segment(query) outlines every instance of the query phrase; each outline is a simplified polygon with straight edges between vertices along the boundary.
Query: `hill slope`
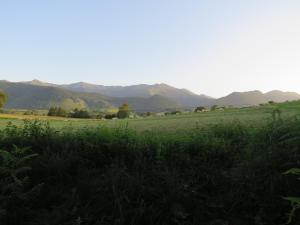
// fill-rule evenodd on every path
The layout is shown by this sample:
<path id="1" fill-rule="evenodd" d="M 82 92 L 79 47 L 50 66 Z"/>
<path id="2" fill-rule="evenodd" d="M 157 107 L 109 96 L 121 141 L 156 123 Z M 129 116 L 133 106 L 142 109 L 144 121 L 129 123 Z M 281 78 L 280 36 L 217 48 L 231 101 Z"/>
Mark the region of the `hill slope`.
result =
<path id="1" fill-rule="evenodd" d="M 213 98 L 203 95 L 198 95 L 188 90 L 184 89 L 180 89 L 170 86 L 166 84 L 157 84 L 151 85 L 143 84 L 127 86 L 106 86 L 86 83 L 84 82 L 75 83 L 66 85 L 60 85 L 60 87 L 76 92 L 97 93 L 108 96 L 113 97 L 136 97 L 149 98 L 156 95 L 159 95 L 174 101 L 179 105 L 183 107 L 193 107 L 201 105 L 210 105 L 213 100 Z M 57 86 L 59 85 L 47 83 L 36 80 L 32 81 L 26 82 L 34 85 L 43 86 Z"/>
<path id="2" fill-rule="evenodd" d="M 62 106 L 68 109 L 76 108 L 85 108 L 91 105 L 98 107 L 105 107 L 110 105 L 105 96 L 98 95 L 96 96 L 92 94 L 88 95 L 86 94 L 74 93 L 70 91 L 63 89 L 54 87 L 44 86 L 39 86 L 27 84 L 6 82 L 0 82 L 0 88 L 8 95 L 8 100 L 5 107 L 9 108 L 24 109 L 46 109 L 53 105 L 57 105 Z"/>
<path id="3" fill-rule="evenodd" d="M 34 85 L 26 83 L 16 83 L 4 81 L 0 81 L 0 87 L 8 96 L 8 101 L 5 106 L 6 108 L 27 109 L 48 109 L 49 107 L 54 105 L 63 107 L 67 109 L 81 108 L 100 109 L 111 107 L 117 107 L 124 102 L 128 102 L 133 110 L 138 111 L 161 111 L 169 108 L 171 109 L 180 107 L 175 102 L 162 96 L 153 96 L 149 98 L 129 97 L 125 98 L 109 97 L 96 93 L 85 93 L 75 92 L 62 88 L 47 86 Z"/>
<path id="4" fill-rule="evenodd" d="M 248 92 L 234 92 L 230 94 L 227 96 L 217 99 L 215 102 L 216 105 L 229 106 L 245 106 L 258 105 L 263 103 L 267 103 L 269 101 L 281 102 L 298 100 L 300 99 L 300 95 L 294 92 L 270 91 L 272 92 L 263 93 L 259 91 L 252 91 Z"/>
<path id="5" fill-rule="evenodd" d="M 261 103 L 265 103 L 267 101 L 266 100 L 263 93 L 259 91 L 251 91 L 249 92 L 234 92 L 232 93 L 227 96 L 217 99 L 215 102 L 216 105 L 229 106 L 233 106 L 252 105 L 257 105 Z"/>
<path id="6" fill-rule="evenodd" d="M 277 90 L 276 90 L 269 92 L 265 93 L 265 96 L 268 101 L 282 102 L 287 101 L 291 101 L 298 100 L 300 99 L 300 95 L 298 93 L 294 92 L 284 92 Z"/>
<path id="7" fill-rule="evenodd" d="M 185 89 L 178 89 L 165 84 L 160 84 L 148 85 L 144 84 L 128 86 L 107 86 L 91 84 L 82 82 L 66 85 L 60 85 L 48 83 L 37 80 L 26 82 L 13 83 L 8 81 L 2 80 L 0 83 L 0 89 L 2 89 L 8 94 L 9 100 L 5 107 L 13 108 L 34 109 L 46 109 L 53 105 L 60 105 L 67 109 L 84 108 L 97 109 L 111 107 L 116 107 L 125 102 L 129 103 L 135 111 L 164 111 L 168 109 L 187 108 L 192 108 L 198 106 L 209 106 L 214 104 L 222 106 L 247 106 L 256 105 L 270 101 L 281 102 L 287 101 L 300 100 L 300 95 L 294 92 L 271 91 L 265 94 L 259 91 L 239 92 L 234 92 L 224 97 L 218 99 L 214 99 L 204 95 L 197 95 Z"/>

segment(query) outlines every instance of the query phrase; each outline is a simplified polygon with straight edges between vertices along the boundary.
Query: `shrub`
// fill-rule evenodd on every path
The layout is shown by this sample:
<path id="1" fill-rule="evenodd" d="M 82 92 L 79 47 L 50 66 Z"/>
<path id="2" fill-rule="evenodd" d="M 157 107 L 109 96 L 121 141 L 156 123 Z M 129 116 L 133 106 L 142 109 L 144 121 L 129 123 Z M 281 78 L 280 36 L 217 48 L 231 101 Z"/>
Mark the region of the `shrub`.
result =
<path id="1" fill-rule="evenodd" d="M 91 117 L 88 111 L 81 109 L 82 110 L 75 109 L 75 110 L 69 113 L 69 117 L 74 118 L 91 118 Z"/>
<path id="2" fill-rule="evenodd" d="M 289 214 L 288 212 L 288 220 L 285 225 L 293 223 L 292 222 L 293 218 L 298 210 L 300 209 L 300 197 L 286 197 L 284 199 L 290 202 L 292 208 L 290 212 Z M 300 169 L 298 168 L 293 168 L 284 173 L 285 174 L 290 174 L 300 176 Z M 300 177 L 298 178 L 299 180 L 300 178 Z"/>
<path id="3" fill-rule="evenodd" d="M 272 105 L 276 103 L 273 101 L 268 101 L 268 104 Z"/>
<path id="4" fill-rule="evenodd" d="M 212 107 L 211 105 L 211 111 L 214 111 L 218 109 L 218 106 L 217 105 L 213 105 Z"/>
<path id="5" fill-rule="evenodd" d="M 205 110 L 206 110 L 206 108 L 202 106 L 198 107 L 193 111 L 196 112 L 201 112 Z"/>
<path id="6" fill-rule="evenodd" d="M 122 119 L 127 118 L 129 117 L 131 109 L 130 111 L 130 109 L 128 104 L 126 103 L 123 104 L 123 105 L 119 107 L 119 110 L 117 114 L 117 117 Z"/>
<path id="7" fill-rule="evenodd" d="M 117 115 L 115 114 L 107 114 L 103 117 L 106 119 L 112 119 L 117 117 Z"/>
<path id="8" fill-rule="evenodd" d="M 144 115 L 148 117 L 151 116 L 156 116 L 156 113 L 154 112 L 146 112 Z"/>
<path id="9" fill-rule="evenodd" d="M 0 108 L 2 108 L 7 100 L 7 97 L 5 93 L 1 91 L 0 92 Z"/>
<path id="10" fill-rule="evenodd" d="M 178 110 L 176 110 L 174 111 L 166 112 L 165 114 L 166 116 L 171 115 L 177 115 L 182 114 L 182 111 Z"/>
<path id="11" fill-rule="evenodd" d="M 68 116 L 67 115 L 66 109 L 65 111 L 63 108 L 59 107 L 50 107 L 49 111 L 48 112 L 48 116 L 53 116 L 64 117 Z"/>

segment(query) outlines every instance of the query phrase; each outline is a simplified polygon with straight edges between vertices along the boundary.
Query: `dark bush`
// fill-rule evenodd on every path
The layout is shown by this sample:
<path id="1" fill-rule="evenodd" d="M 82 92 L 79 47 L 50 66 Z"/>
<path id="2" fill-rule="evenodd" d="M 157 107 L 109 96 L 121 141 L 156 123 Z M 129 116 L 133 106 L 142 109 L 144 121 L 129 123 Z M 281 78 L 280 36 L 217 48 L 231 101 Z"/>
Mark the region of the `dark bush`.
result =
<path id="1" fill-rule="evenodd" d="M 106 119 L 112 119 L 117 117 L 117 115 L 115 114 L 107 114 L 103 117 Z"/>
<path id="2" fill-rule="evenodd" d="M 202 106 L 197 107 L 194 111 L 195 112 L 202 112 L 206 110 L 206 108 Z"/>
<path id="3" fill-rule="evenodd" d="M 49 111 L 48 112 L 48 116 L 53 116 L 62 117 L 66 117 L 67 115 L 67 114 L 66 110 L 60 107 L 50 107 Z"/>
<path id="4" fill-rule="evenodd" d="M 69 117 L 74 118 L 91 118 L 91 117 L 88 111 L 81 109 L 82 110 L 75 109 L 75 110 L 69 113 Z"/>

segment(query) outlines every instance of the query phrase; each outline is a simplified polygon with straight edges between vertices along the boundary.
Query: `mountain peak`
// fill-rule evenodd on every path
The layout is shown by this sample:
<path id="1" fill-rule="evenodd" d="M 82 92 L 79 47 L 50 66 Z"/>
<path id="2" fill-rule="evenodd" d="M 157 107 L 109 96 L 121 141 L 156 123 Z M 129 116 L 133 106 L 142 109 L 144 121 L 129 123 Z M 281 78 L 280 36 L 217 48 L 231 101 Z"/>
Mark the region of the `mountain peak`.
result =
<path id="1" fill-rule="evenodd" d="M 37 79 L 34 79 L 30 81 L 20 82 L 22 83 L 38 86 L 45 86 L 54 87 L 58 86 L 58 85 L 50 83 L 45 82 Z"/>
<path id="2" fill-rule="evenodd" d="M 43 83 L 43 82 L 37 79 L 33 79 L 32 82 L 39 82 Z"/>
<path id="3" fill-rule="evenodd" d="M 28 81 L 28 83 L 37 84 L 42 84 L 46 83 L 37 79 L 32 79 L 34 80 Z"/>
<path id="4" fill-rule="evenodd" d="M 294 92 L 285 92 L 278 90 L 275 90 L 265 93 L 266 98 L 270 101 L 281 102 L 289 100 L 290 101 L 294 100 L 298 100 L 300 99 L 300 95 L 298 93 Z"/>
<path id="5" fill-rule="evenodd" d="M 94 85 L 86 82 L 81 81 L 79 82 L 78 82 L 70 84 L 71 85 L 78 86 L 82 85 L 80 86 L 87 85 Z"/>

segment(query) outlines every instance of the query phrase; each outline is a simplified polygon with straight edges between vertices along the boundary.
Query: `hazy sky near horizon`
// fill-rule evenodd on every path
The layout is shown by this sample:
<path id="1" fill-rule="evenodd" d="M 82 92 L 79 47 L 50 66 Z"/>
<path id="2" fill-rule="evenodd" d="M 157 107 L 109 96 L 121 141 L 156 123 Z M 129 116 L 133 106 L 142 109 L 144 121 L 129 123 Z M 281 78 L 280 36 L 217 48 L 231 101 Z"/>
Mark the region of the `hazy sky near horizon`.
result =
<path id="1" fill-rule="evenodd" d="M 36 79 L 57 83 L 69 83 L 82 81 L 106 85 L 120 85 L 164 83 L 217 97 L 236 91 L 260 90 L 265 91 L 276 89 L 300 92 L 300 0 L 149 0 L 43 0 L 0 0 L 0 79 L 19 81 Z"/>

